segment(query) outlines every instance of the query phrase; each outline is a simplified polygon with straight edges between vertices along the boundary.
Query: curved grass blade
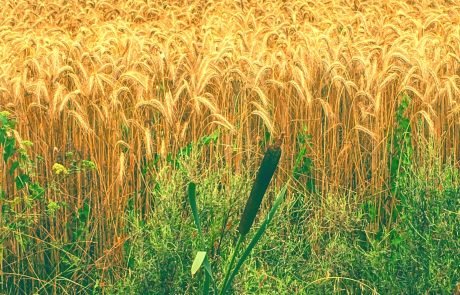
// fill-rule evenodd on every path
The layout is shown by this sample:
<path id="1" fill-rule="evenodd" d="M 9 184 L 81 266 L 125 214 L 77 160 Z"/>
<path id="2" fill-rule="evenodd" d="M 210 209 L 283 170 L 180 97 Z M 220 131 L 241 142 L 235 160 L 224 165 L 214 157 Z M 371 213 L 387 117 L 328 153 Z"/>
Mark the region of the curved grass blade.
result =
<path id="1" fill-rule="evenodd" d="M 193 181 L 188 184 L 188 190 L 187 188 L 189 202 L 191 207 L 193 218 L 196 226 L 201 239 L 202 234 L 199 216 L 197 207 L 196 198 L 196 185 Z"/>

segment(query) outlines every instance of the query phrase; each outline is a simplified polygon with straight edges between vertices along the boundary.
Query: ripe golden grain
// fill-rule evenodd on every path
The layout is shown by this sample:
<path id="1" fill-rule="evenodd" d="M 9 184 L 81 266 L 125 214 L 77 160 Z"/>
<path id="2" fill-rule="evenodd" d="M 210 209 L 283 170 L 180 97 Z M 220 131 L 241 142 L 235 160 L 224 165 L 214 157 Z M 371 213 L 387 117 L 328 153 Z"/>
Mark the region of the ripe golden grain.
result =
<path id="1" fill-rule="evenodd" d="M 319 191 L 332 191 L 344 188 L 373 194 L 377 200 L 386 193 L 388 174 L 388 145 L 400 96 L 404 93 L 412 96 L 412 104 L 407 113 L 413 125 L 419 120 L 423 130 L 438 135 L 443 159 L 450 156 L 458 163 L 460 152 L 459 124 L 460 115 L 460 4 L 441 1 L 369 1 L 351 4 L 346 1 L 248 1 L 242 10 L 238 0 L 208 1 L 204 8 L 201 1 L 169 1 L 165 7 L 162 1 L 101 1 L 95 6 L 88 1 L 71 1 L 49 0 L 46 5 L 35 5 L 34 1 L 19 0 L 0 6 L 0 108 L 8 110 L 18 118 L 18 129 L 24 138 L 33 142 L 32 153 L 43 155 L 45 163 L 39 167 L 39 174 L 45 175 L 56 159 L 46 153 L 55 146 L 61 153 L 78 151 L 96 163 L 99 168 L 82 186 L 64 183 L 60 197 L 71 208 L 76 210 L 91 199 L 94 237 L 98 245 L 93 250 L 89 241 L 86 250 L 97 258 L 104 257 L 104 245 L 115 245 L 115 233 L 125 226 L 121 210 L 126 207 L 129 197 L 143 191 L 148 182 L 141 174 L 143 159 L 159 154 L 163 160 L 190 142 L 220 129 L 219 144 L 212 147 L 216 157 L 225 156 L 228 165 L 242 170 L 266 132 L 274 136 L 280 129 L 287 132 L 282 167 L 289 170 L 294 163 L 299 132 L 305 128 L 312 137 L 310 154 Z M 47 238 L 54 240 L 71 235 L 63 222 L 50 221 L 53 227 Z M 136 207 L 149 207 L 149 197 L 140 195 L 136 200 Z M 235 157 L 227 147 L 236 146 L 239 152 Z M 202 163 L 215 161 L 203 154 Z M 8 182 L 3 172 L 0 183 Z M 414 144 L 414 149 L 424 148 Z"/>

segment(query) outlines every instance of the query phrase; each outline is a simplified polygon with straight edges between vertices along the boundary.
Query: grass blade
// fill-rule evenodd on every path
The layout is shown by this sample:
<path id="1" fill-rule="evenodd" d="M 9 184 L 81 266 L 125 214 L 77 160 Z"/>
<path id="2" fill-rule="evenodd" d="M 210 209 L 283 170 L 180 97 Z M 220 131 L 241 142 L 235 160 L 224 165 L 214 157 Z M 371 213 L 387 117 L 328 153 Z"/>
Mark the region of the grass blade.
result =
<path id="1" fill-rule="evenodd" d="M 196 198 L 196 185 L 193 181 L 188 184 L 188 197 L 191 208 L 194 221 L 199 233 L 200 237 L 202 236 L 200 221 L 197 207 Z"/>
<path id="2" fill-rule="evenodd" d="M 187 192 L 188 198 L 191 208 L 194 221 L 197 228 L 200 240 L 200 244 L 203 246 L 204 242 L 202 234 L 200 221 L 197 204 L 196 199 L 196 185 L 193 181 L 188 184 Z M 204 286 L 203 290 L 203 294 L 209 294 L 209 286 L 212 282 L 214 290 L 216 288 L 214 278 L 213 278 L 211 266 L 208 259 L 206 255 L 204 255 L 204 259 L 201 262 L 206 272 Z M 192 273 L 193 276 L 193 270 Z"/>

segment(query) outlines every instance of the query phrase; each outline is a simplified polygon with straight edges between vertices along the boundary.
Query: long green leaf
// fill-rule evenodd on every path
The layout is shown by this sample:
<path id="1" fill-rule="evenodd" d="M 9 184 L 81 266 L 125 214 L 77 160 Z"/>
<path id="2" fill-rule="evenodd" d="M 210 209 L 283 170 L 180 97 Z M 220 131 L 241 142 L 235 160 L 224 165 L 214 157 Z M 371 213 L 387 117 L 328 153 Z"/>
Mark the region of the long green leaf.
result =
<path id="1" fill-rule="evenodd" d="M 196 198 L 196 185 L 193 181 L 188 184 L 188 197 L 191 208 L 194 221 L 199 233 L 200 237 L 202 236 L 200 221 L 197 207 Z"/>
<path id="2" fill-rule="evenodd" d="M 210 288 L 211 278 L 210 274 L 206 271 L 205 276 L 204 284 L 203 289 L 203 295 L 208 295 L 209 293 Z"/>
<path id="3" fill-rule="evenodd" d="M 226 286 L 230 276 L 234 263 L 239 251 L 239 249 L 243 242 L 245 237 L 244 235 L 240 235 L 240 236 L 235 247 L 234 251 L 226 272 L 225 275 L 222 287 L 220 294 L 223 294 L 225 286 Z"/>
<path id="4" fill-rule="evenodd" d="M 194 222 L 197 228 L 200 239 L 200 243 L 203 245 L 204 243 L 202 234 L 200 221 L 197 204 L 196 199 L 196 184 L 193 182 L 189 182 L 187 190 L 188 197 L 192 212 Z M 208 294 L 209 290 L 209 281 L 213 284 L 215 290 L 215 282 L 213 277 L 212 272 L 211 266 L 207 257 L 208 256 L 204 256 L 204 261 L 202 261 L 204 269 L 205 269 L 206 273 L 204 289 L 204 294 Z"/>

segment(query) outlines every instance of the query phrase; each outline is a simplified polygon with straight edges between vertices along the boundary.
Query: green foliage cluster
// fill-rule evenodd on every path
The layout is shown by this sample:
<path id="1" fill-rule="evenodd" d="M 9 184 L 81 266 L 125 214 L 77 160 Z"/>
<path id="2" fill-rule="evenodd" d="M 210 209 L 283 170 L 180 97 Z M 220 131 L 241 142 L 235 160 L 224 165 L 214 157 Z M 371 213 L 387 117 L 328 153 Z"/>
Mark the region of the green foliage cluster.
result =
<path id="1" fill-rule="evenodd" d="M 38 221 L 29 213 L 35 209 L 43 199 L 44 189 L 39 183 L 33 180 L 34 176 L 34 163 L 29 157 L 27 153 L 27 149 L 32 143 L 25 141 L 19 142 L 14 135 L 14 129 L 16 124 L 8 112 L 0 112 L 0 150 L 2 150 L 2 160 L 5 168 L 14 185 L 8 188 L 16 192 L 13 197 L 9 197 L 6 184 L 0 184 L 0 207 L 1 211 L 0 218 L 0 257 L 1 261 L 8 260 L 9 253 L 5 253 L 4 242 L 10 238 L 14 239 L 25 251 L 32 241 L 22 234 L 29 233 L 29 228 Z"/>
<path id="2" fill-rule="evenodd" d="M 62 244 L 57 241 L 52 241 L 46 234 L 52 224 L 58 222 L 56 215 L 69 205 L 63 200 L 54 200 L 45 196 L 50 193 L 61 195 L 60 186 L 65 179 L 74 174 L 94 170 L 96 165 L 90 160 L 75 160 L 73 153 L 69 152 L 65 155 L 69 163 L 68 167 L 56 162 L 51 169 L 55 177 L 45 185 L 41 184 L 36 173 L 41 157 L 31 158 L 27 149 L 33 144 L 28 141 L 19 141 L 15 135 L 16 123 L 9 112 L 0 112 L 0 150 L 2 154 L 3 167 L 7 170 L 12 185 L 0 184 L 0 290 L 9 294 L 47 293 L 56 288 L 55 284 L 62 284 L 60 290 L 64 290 L 66 285 L 78 286 L 85 290 L 84 283 L 92 284 L 94 280 L 81 279 L 78 283 L 74 278 L 76 273 L 83 272 L 86 266 L 83 258 L 85 254 L 81 245 L 87 242 L 88 238 L 82 234 L 88 231 L 87 225 L 88 221 L 89 206 L 87 202 L 72 215 L 71 221 L 67 226 L 73 238 L 68 243 Z M 30 260 L 34 257 L 42 255 L 43 265 L 31 265 Z M 50 263 L 52 255 L 58 255 L 60 258 L 56 265 Z M 16 249 L 11 248 L 12 241 L 18 245 Z M 92 274 L 84 277 L 89 278 Z"/>

